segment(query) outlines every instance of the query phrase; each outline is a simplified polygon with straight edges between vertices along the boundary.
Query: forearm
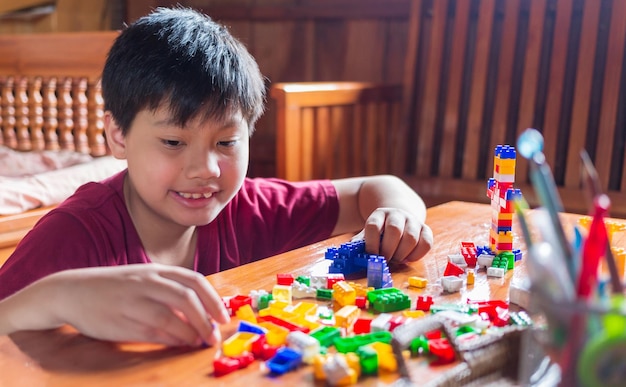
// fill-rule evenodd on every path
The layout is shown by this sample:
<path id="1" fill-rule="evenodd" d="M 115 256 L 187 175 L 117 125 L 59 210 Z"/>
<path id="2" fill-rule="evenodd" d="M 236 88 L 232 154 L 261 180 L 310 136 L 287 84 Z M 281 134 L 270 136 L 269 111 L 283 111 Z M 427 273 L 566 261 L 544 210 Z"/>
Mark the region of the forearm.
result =
<path id="1" fill-rule="evenodd" d="M 60 326 L 61 322 L 56 320 L 56 317 L 50 312 L 54 310 L 54 282 L 48 279 L 44 279 L 36 282 L 1 301 L 0 302 L 0 335 L 6 335 L 17 331 L 26 330 L 37 330 L 54 328 Z"/>
<path id="2" fill-rule="evenodd" d="M 335 235 L 352 231 L 357 231 L 363 228 L 365 222 L 376 209 L 383 208 L 393 208 L 406 211 L 417 220 L 423 223 L 426 217 L 426 209 L 423 201 L 419 195 L 399 178 L 388 175 L 342 179 L 332 181 L 338 192 L 340 203 L 340 210 L 337 224 L 333 233 Z"/>
<path id="3" fill-rule="evenodd" d="M 358 202 L 359 213 L 365 220 L 375 210 L 379 208 L 394 208 L 407 211 L 423 223 L 426 218 L 426 208 L 424 202 L 418 194 L 400 179 L 394 176 L 386 175 L 381 175 L 369 179 L 365 179 L 361 185 L 357 198 Z"/>

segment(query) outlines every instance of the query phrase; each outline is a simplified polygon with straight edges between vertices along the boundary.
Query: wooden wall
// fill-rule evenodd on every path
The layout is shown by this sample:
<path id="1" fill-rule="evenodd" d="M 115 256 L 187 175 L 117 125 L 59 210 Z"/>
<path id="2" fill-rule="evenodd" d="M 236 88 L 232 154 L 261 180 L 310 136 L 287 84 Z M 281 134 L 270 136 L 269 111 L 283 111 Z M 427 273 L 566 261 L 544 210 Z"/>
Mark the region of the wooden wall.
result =
<path id="1" fill-rule="evenodd" d="M 169 1 L 147 0 L 56 0 L 56 12 L 30 20 L 0 18 L 0 33 L 19 33 L 57 31 L 78 31 L 118 29 L 122 26 L 121 19 L 130 23 L 158 6 L 174 6 L 178 4 L 198 9 L 229 27 L 232 34 L 244 42 L 257 61 L 263 74 L 267 77 L 268 87 L 271 83 L 297 81 L 366 81 L 392 83 L 401 83 L 407 39 L 410 0 L 185 0 Z M 258 123 L 256 132 L 252 138 L 250 176 L 273 176 L 275 172 L 275 110 L 268 97 L 267 111 Z"/>
<path id="2" fill-rule="evenodd" d="M 0 14 L 0 34 L 33 33 L 83 31 L 92 31 L 118 29 L 122 26 L 122 19 L 124 15 L 123 0 L 53 0 L 39 2 L 45 5 L 51 5 L 47 9 L 39 8 L 40 12 L 35 13 L 26 11 Z"/>

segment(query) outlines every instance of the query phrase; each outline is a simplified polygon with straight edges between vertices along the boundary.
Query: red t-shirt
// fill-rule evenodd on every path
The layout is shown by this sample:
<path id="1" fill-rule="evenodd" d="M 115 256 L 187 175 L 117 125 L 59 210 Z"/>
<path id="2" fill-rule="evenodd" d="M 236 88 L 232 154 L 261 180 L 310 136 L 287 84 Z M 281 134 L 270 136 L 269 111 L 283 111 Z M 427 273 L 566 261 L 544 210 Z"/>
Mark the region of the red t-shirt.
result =
<path id="1" fill-rule="evenodd" d="M 211 274 L 303 246 L 329 237 L 337 221 L 339 205 L 336 191 L 330 181 L 315 181 L 294 183 L 275 179 L 258 179 L 245 179 L 241 189 L 214 221 L 198 228 L 198 235 L 194 269 L 205 275 Z M 74 195 L 42 218 L 20 243 L 13 254 L 0 269 L 0 300 L 40 278 L 52 273 L 71 268 L 120 265 L 152 262 L 147 256 L 125 205 L 122 187 L 126 170 L 100 183 L 89 183 L 78 189 Z"/>

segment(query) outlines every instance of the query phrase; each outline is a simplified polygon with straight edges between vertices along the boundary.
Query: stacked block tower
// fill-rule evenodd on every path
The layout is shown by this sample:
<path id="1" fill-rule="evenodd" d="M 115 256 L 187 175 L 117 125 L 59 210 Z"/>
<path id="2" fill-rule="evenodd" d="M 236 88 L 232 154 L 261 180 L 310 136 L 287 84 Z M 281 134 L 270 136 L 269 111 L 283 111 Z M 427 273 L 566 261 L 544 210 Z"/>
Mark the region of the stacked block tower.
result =
<path id="1" fill-rule="evenodd" d="M 494 255 L 500 255 L 504 253 L 513 253 L 513 245 L 512 222 L 514 210 L 513 200 L 517 197 L 521 195 L 521 190 L 513 188 L 515 180 L 516 152 L 515 148 L 509 145 L 499 145 L 495 147 L 494 158 L 494 167 L 493 177 L 488 180 L 487 195 L 491 200 L 492 218 L 492 222 L 490 232 L 490 248 Z M 515 261 L 510 261 L 508 265 L 507 269 L 512 269 Z"/>

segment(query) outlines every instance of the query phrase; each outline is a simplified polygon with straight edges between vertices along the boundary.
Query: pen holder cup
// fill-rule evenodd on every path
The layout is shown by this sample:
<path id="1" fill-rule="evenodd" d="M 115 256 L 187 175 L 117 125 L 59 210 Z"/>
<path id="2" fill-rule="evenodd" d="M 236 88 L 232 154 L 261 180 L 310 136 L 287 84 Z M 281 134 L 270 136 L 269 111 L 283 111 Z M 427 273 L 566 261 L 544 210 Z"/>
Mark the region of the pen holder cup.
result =
<path id="1" fill-rule="evenodd" d="M 557 384 L 561 386 L 624 386 L 626 382 L 626 302 L 623 297 L 617 296 L 603 302 L 592 303 L 580 302 L 565 302 L 557 303 L 535 298 L 532 303 L 539 314 L 539 318 L 531 332 L 531 337 L 528 341 L 530 348 L 534 345 L 540 347 L 553 363 L 557 364 L 560 370 Z"/>

